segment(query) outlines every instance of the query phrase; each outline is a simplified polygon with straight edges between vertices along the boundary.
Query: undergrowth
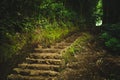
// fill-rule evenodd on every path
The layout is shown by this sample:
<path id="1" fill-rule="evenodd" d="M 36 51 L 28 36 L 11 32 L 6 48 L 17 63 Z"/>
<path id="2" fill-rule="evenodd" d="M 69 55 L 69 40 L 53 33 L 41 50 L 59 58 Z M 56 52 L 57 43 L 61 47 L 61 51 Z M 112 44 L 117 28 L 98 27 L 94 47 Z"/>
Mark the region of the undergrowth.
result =
<path id="1" fill-rule="evenodd" d="M 60 40 L 63 36 L 67 35 L 69 32 L 74 31 L 76 27 L 72 24 L 76 24 L 75 22 L 73 23 L 72 20 L 76 18 L 76 14 L 75 12 L 71 10 L 66 8 L 64 4 L 64 1 L 48 0 L 36 0 L 28 1 L 30 0 L 23 1 L 25 0 L 19 1 L 15 1 L 15 0 L 11 2 L 8 0 L 2 0 L 0 4 L 1 7 L 0 8 L 1 9 L 0 14 L 5 14 L 2 16 L 0 16 L 0 56 L 0 63 L 5 62 L 11 58 L 15 55 L 17 55 L 21 54 L 24 47 L 30 44 L 33 45 L 40 43 L 42 45 L 46 47 L 55 42 L 56 41 Z"/>
<path id="2" fill-rule="evenodd" d="M 100 38 L 103 42 L 103 44 L 107 50 L 113 52 L 113 55 L 119 54 L 118 55 L 120 54 L 120 24 L 105 24 L 107 25 L 103 25 L 103 28 Z"/>
<path id="3" fill-rule="evenodd" d="M 86 42 L 87 42 L 92 39 L 92 36 L 88 33 L 81 33 L 81 36 L 77 38 L 75 42 L 63 53 L 62 54 L 63 57 L 66 63 L 70 62 L 74 60 L 74 56 L 75 54 L 79 54 L 83 49 L 86 44 Z"/>
<path id="4" fill-rule="evenodd" d="M 35 44 L 34 45 L 39 43 L 40 44 L 45 47 L 46 47 L 57 41 L 61 40 L 64 36 L 71 32 L 75 30 L 75 27 L 66 27 L 68 26 L 64 27 L 65 26 L 60 27 L 57 23 L 50 24 L 50 23 L 44 26 L 46 27 L 43 28 L 41 27 L 37 28 L 29 33 L 17 33 L 13 35 L 12 35 L 8 33 L 6 34 L 8 39 L 2 43 L 1 43 L 0 47 L 1 51 L 0 62 L 4 62 L 11 58 L 13 57 L 11 56 L 22 54 L 20 53 L 22 49 L 25 45 L 31 44 L 31 45 Z"/>

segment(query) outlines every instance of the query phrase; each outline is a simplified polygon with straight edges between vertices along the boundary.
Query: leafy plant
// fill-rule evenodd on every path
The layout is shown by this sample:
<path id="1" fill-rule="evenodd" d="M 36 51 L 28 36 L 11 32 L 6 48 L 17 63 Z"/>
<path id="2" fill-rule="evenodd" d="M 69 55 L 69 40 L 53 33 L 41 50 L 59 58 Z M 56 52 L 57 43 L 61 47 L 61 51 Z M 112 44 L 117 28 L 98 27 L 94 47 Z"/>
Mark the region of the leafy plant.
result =
<path id="1" fill-rule="evenodd" d="M 111 24 L 107 25 L 104 25 L 103 30 L 103 34 L 102 32 L 100 39 L 101 37 L 104 41 L 104 44 L 109 50 L 114 51 L 117 53 L 119 53 L 120 49 L 119 51 L 120 47 L 120 34 L 119 36 L 120 32 L 120 25 L 119 24 L 115 24 L 109 25 Z"/>
<path id="2" fill-rule="evenodd" d="M 68 50 L 64 50 L 66 51 L 62 53 L 63 58 L 64 58 L 66 63 L 71 61 L 74 60 L 74 55 L 79 53 L 75 53 L 77 52 L 81 52 L 82 51 L 84 46 L 87 46 L 85 45 L 86 43 L 87 42 L 92 39 L 92 35 L 91 35 L 88 33 L 82 33 L 82 35 L 78 38 L 77 39 L 69 48 L 66 49 Z"/>

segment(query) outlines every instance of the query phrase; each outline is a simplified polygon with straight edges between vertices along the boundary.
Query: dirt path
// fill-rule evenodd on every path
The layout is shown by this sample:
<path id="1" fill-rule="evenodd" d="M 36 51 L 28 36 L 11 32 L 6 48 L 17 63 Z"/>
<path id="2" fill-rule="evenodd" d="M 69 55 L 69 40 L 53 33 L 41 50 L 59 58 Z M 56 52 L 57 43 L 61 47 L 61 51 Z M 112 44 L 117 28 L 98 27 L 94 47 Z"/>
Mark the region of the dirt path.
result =
<path id="1" fill-rule="evenodd" d="M 99 48 L 95 45 L 94 45 L 93 41 L 91 44 L 91 42 L 87 42 L 86 45 L 82 46 L 82 51 L 79 52 L 79 51 L 75 53 L 74 57 L 75 59 L 66 64 L 66 68 L 61 74 L 60 80 L 120 80 L 120 56 L 113 56 L 108 54 L 110 53 L 108 53 L 104 50 Z M 81 44 L 76 45 L 79 46 L 81 46 Z"/>

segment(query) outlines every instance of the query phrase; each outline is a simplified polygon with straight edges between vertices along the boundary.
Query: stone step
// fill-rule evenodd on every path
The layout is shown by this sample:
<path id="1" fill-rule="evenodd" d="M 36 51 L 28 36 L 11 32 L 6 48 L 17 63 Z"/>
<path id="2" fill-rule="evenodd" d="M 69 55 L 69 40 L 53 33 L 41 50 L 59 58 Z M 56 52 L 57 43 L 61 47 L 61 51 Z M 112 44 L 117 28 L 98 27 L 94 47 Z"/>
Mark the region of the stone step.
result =
<path id="1" fill-rule="evenodd" d="M 38 59 L 26 58 L 26 62 L 31 64 L 35 63 L 40 64 L 48 64 L 61 65 L 63 61 L 64 60 L 54 59 Z"/>
<path id="2" fill-rule="evenodd" d="M 31 53 L 29 57 L 31 58 L 38 59 L 61 59 L 62 58 L 61 55 L 56 53 L 57 54 L 45 53 L 33 53 L 32 55 Z"/>
<path id="3" fill-rule="evenodd" d="M 83 58 L 89 59 L 97 56 L 95 55 L 97 54 L 90 54 L 84 53 L 86 54 L 82 53 L 80 54 L 77 56 L 78 55 L 75 56 L 76 58 L 79 57 L 78 59 L 85 59 Z M 82 57 L 81 58 L 81 56 L 82 56 Z"/>
<path id="4" fill-rule="evenodd" d="M 78 62 L 73 62 L 69 63 L 66 65 L 68 68 L 77 69 L 83 68 L 85 62 L 83 60 Z"/>
<path id="5" fill-rule="evenodd" d="M 86 68 L 84 68 L 75 69 L 71 68 L 66 68 L 66 71 L 69 71 L 72 75 L 72 73 L 75 74 L 76 73 L 80 75 L 80 73 L 84 72 L 85 73 L 89 70 Z"/>
<path id="6" fill-rule="evenodd" d="M 114 57 L 107 57 L 109 58 L 105 58 L 105 60 L 111 61 L 116 63 L 120 63 L 120 57 L 112 58 Z"/>
<path id="7" fill-rule="evenodd" d="M 73 35 L 65 39 L 64 41 L 69 43 L 73 43 L 78 37 L 79 36 L 80 36 L 78 33 L 77 35 Z"/>
<path id="8" fill-rule="evenodd" d="M 52 48 L 49 46 L 43 46 L 39 44 L 38 44 L 36 48 L 44 49 L 48 48 Z"/>
<path id="9" fill-rule="evenodd" d="M 58 80 L 57 77 L 51 77 L 47 76 L 49 77 L 37 76 L 25 76 L 18 74 L 12 74 L 8 76 L 8 80 Z"/>
<path id="10" fill-rule="evenodd" d="M 15 74 L 18 74 L 30 76 L 54 76 L 52 77 L 57 76 L 59 75 L 59 72 L 54 71 L 50 70 L 42 70 L 30 69 L 26 69 L 18 68 L 14 68 L 13 70 Z"/>
<path id="11" fill-rule="evenodd" d="M 51 46 L 51 48 L 60 49 L 64 49 L 68 46 Z"/>
<path id="12" fill-rule="evenodd" d="M 77 36 L 76 38 L 70 38 L 69 40 L 69 38 L 65 40 L 63 40 L 67 43 L 72 43 L 76 40 Z"/>
<path id="13" fill-rule="evenodd" d="M 55 53 L 60 51 L 62 49 L 58 49 L 46 48 L 43 49 L 39 48 L 35 48 L 35 52 L 44 53 Z"/>
<path id="14" fill-rule="evenodd" d="M 70 46 L 72 43 L 60 42 L 62 43 L 56 43 L 55 47 L 56 46 Z"/>
<path id="15" fill-rule="evenodd" d="M 18 64 L 18 67 L 24 69 L 30 69 L 43 70 L 49 70 L 60 71 L 60 65 L 54 65 L 42 64 L 32 64 L 24 63 L 22 64 Z"/>
<path id="16" fill-rule="evenodd" d="M 44 47 L 42 45 L 38 44 L 37 47 L 42 49 Z"/>
<path id="17" fill-rule="evenodd" d="M 34 49 L 34 53 L 30 54 L 28 58 L 27 56 L 25 63 L 19 64 L 18 63 L 18 68 L 14 68 L 13 70 L 13 74 L 12 74 L 8 76 L 8 80 L 58 80 L 58 78 L 56 78 L 60 75 L 59 71 L 65 67 L 65 62 L 63 58 L 62 59 L 62 54 L 59 53 L 61 53 L 72 44 L 77 37 L 77 33 L 76 35 L 72 35 L 64 40 L 58 43 L 55 43 L 51 46 L 43 46 L 38 44 L 37 48 Z M 72 68 L 74 65 L 72 66 L 67 65 L 68 68 Z M 74 64 L 76 65 L 78 64 Z"/>

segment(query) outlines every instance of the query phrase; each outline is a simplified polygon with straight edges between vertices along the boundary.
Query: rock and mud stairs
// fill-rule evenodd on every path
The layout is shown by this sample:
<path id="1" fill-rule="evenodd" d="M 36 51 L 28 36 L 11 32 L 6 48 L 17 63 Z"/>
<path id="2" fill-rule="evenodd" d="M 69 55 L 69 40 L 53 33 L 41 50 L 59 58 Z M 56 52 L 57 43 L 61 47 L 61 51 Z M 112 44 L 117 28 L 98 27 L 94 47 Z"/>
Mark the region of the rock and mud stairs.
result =
<path id="1" fill-rule="evenodd" d="M 81 35 L 76 33 L 74 34 L 69 37 L 68 37 L 62 41 L 54 44 L 55 45 L 52 45 L 48 48 L 44 48 L 43 46 L 39 45 L 38 46 L 38 47 L 34 49 L 34 52 L 29 55 L 30 56 L 26 58 L 26 62 L 25 60 L 22 64 L 18 64 L 18 66 L 12 70 L 14 71 L 9 75 L 8 76 L 8 80 L 58 80 L 58 76 L 60 75 L 60 70 L 61 72 L 62 68 L 64 68 L 65 63 L 63 58 L 62 57 L 61 53 L 67 49 L 65 48 L 67 48 L 76 40 L 78 36 L 79 36 Z"/>

